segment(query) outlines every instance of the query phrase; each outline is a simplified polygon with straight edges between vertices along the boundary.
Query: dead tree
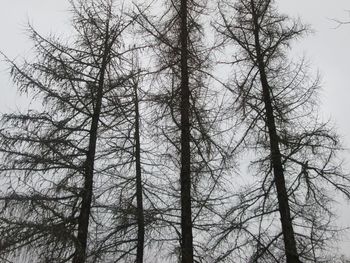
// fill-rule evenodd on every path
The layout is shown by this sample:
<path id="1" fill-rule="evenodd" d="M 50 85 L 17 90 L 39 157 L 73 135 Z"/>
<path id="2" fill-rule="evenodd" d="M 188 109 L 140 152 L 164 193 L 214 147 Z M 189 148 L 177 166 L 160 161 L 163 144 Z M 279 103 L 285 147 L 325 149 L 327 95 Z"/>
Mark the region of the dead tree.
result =
<path id="1" fill-rule="evenodd" d="M 162 175 L 157 177 L 158 184 L 147 195 L 152 196 L 154 209 L 158 210 L 157 220 L 159 225 L 161 238 L 153 238 L 160 242 L 171 246 L 172 256 L 178 257 L 181 262 L 190 262 L 204 260 L 207 255 L 203 240 L 208 238 L 208 230 L 215 221 L 214 203 L 222 201 L 219 190 L 220 179 L 224 169 L 223 161 L 226 149 L 222 147 L 225 140 L 219 124 L 221 120 L 221 103 L 216 93 L 208 85 L 210 77 L 210 49 L 202 40 L 204 33 L 202 22 L 206 8 L 206 3 L 199 1 L 171 1 L 162 3 L 162 9 L 157 5 L 146 6 L 138 5 L 136 13 L 141 32 L 144 36 L 145 45 L 151 55 L 148 63 L 147 74 L 151 84 L 146 92 L 149 105 L 153 110 L 152 117 L 149 121 L 150 129 L 154 130 L 152 139 L 159 148 L 152 161 Z M 164 183 L 164 189 L 159 186 L 161 179 Z M 162 14 L 160 19 L 154 13 Z M 180 177 L 175 177 L 176 173 L 180 173 Z"/>
<path id="2" fill-rule="evenodd" d="M 106 204 L 110 195 L 115 190 L 115 185 L 108 185 L 117 171 L 118 164 L 113 163 L 113 151 L 108 147 L 118 135 L 111 136 L 111 127 L 121 126 L 125 119 L 120 110 L 120 105 L 115 103 L 115 99 L 128 82 L 132 74 L 122 65 L 127 51 L 123 47 L 123 34 L 132 21 L 124 20 L 123 16 L 114 13 L 112 1 L 81 1 L 73 5 L 73 25 L 77 35 L 65 44 L 54 38 L 45 38 L 38 34 L 33 28 L 29 29 L 37 54 L 35 62 L 25 62 L 20 66 L 9 60 L 12 76 L 20 91 L 33 97 L 43 104 L 23 113 L 8 114 L 3 116 L 1 126 L 1 156 L 3 160 L 1 167 L 1 174 L 7 189 L 1 192 L 1 208 L 0 225 L 2 238 L 0 250 L 2 257 L 13 256 L 20 250 L 28 252 L 31 257 L 43 262 L 68 262 L 83 263 L 89 258 L 108 260 L 108 249 L 102 249 L 104 241 L 111 235 L 109 231 L 116 233 L 120 229 L 127 229 L 130 225 L 114 226 L 110 218 L 113 214 Z M 100 235 L 93 236 L 93 232 Z M 126 240 L 123 244 L 132 241 Z"/>
<path id="3" fill-rule="evenodd" d="M 241 141 L 242 146 L 253 149 L 258 158 L 252 162 L 260 178 L 255 179 L 257 183 L 241 191 L 237 205 L 230 209 L 225 216 L 226 224 L 234 218 L 233 222 L 220 230 L 219 244 L 231 234 L 244 233 L 245 238 L 230 236 L 238 243 L 219 258 L 223 259 L 242 249 L 238 244 L 255 244 L 255 251 L 245 259 L 254 262 L 259 260 L 263 261 L 297 263 L 306 260 L 314 260 L 321 255 L 320 250 L 326 239 L 331 237 L 334 232 L 328 226 L 331 215 L 328 205 L 330 199 L 321 181 L 349 196 L 347 187 L 349 180 L 341 171 L 337 163 L 336 152 L 340 150 L 337 136 L 326 123 L 321 122 L 317 116 L 316 103 L 318 84 L 317 78 L 313 80 L 307 71 L 305 61 L 299 63 L 289 62 L 286 52 L 292 40 L 300 37 L 307 32 L 307 28 L 283 15 L 278 14 L 273 0 L 241 0 L 234 3 L 224 1 L 220 3 L 221 21 L 216 24 L 216 30 L 222 38 L 223 43 L 237 48 L 232 66 L 236 73 L 231 83 L 234 88 L 230 88 L 236 102 L 235 114 L 239 114 L 246 131 Z M 277 211 L 280 217 L 281 232 L 276 230 L 274 215 Z M 282 236 L 284 253 L 280 252 L 282 248 L 280 243 Z M 277 232 L 273 236 L 270 232 Z"/>

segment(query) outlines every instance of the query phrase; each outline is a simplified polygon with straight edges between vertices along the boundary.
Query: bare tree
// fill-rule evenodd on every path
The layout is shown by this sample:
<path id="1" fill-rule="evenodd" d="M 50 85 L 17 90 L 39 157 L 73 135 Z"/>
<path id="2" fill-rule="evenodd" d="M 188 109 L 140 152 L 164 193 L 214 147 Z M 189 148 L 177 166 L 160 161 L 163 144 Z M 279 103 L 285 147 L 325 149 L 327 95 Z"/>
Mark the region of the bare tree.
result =
<path id="1" fill-rule="evenodd" d="M 149 104 L 154 110 L 150 122 L 151 128 L 156 130 L 153 135 L 154 142 L 159 145 L 157 157 L 153 158 L 162 175 L 157 177 L 158 185 L 154 185 L 151 195 L 153 200 L 162 199 L 163 202 L 153 201 L 153 205 L 158 211 L 159 228 L 163 227 L 162 238 L 158 238 L 156 242 L 173 244 L 173 256 L 177 256 L 181 262 L 205 261 L 207 254 L 204 242 L 209 236 L 209 229 L 215 224 L 216 214 L 216 208 L 214 204 L 222 202 L 221 181 L 226 165 L 223 160 L 227 157 L 224 145 L 226 139 L 219 123 L 222 121 L 222 102 L 216 89 L 209 86 L 211 49 L 202 40 L 204 30 L 206 3 L 199 1 L 173 1 L 162 3 L 162 9 L 157 4 L 145 7 L 137 6 L 138 21 L 147 46 L 152 55 L 147 69 L 150 80 L 150 87 L 147 91 Z M 153 16 L 152 7 L 155 12 L 161 13 L 160 19 Z M 174 177 L 176 172 L 180 172 L 180 182 Z M 164 183 L 165 189 L 158 186 L 161 179 Z M 175 244 L 180 242 L 180 248 Z M 181 200 L 179 208 L 178 200 Z"/>
<path id="2" fill-rule="evenodd" d="M 240 143 L 248 149 L 253 149 L 258 158 L 252 163 L 261 179 L 257 179 L 254 185 L 241 191 L 237 205 L 228 210 L 215 246 L 226 241 L 230 235 L 236 245 L 230 248 L 218 258 L 220 262 L 236 252 L 246 250 L 246 261 L 279 262 L 286 260 L 287 263 L 315 260 L 321 255 L 326 240 L 331 238 L 334 232 L 329 226 L 329 220 L 332 216 L 329 205 L 331 199 L 326 189 L 327 184 L 342 192 L 349 197 L 349 178 L 343 174 L 337 162 L 337 153 L 340 149 L 338 138 L 327 123 L 321 122 L 317 116 L 316 101 L 318 86 L 318 79 L 313 80 L 308 74 L 305 60 L 299 63 L 289 62 L 286 52 L 292 40 L 300 37 L 307 32 L 307 28 L 283 15 L 279 15 L 272 0 L 241 0 L 234 3 L 223 1 L 219 4 L 221 19 L 215 26 L 224 44 L 237 46 L 233 64 L 237 74 L 232 84 L 235 88 L 230 88 L 236 102 L 235 113 L 240 115 L 246 128 Z M 275 223 L 277 211 L 280 217 L 281 233 Z M 254 244 L 249 250 L 249 245 Z M 232 236 L 233 233 L 240 236 Z"/>
<path id="3" fill-rule="evenodd" d="M 1 209 L 0 226 L 2 238 L 0 249 L 2 257 L 14 256 L 23 249 L 33 258 L 38 258 L 38 262 L 86 262 L 88 257 L 107 262 L 110 260 L 109 252 L 115 257 L 117 252 L 103 245 L 109 238 L 122 232 L 130 239 L 118 241 L 122 244 L 135 243 L 128 235 L 133 224 L 121 224 L 120 220 L 114 221 L 115 207 L 122 207 L 123 203 L 116 204 L 109 196 L 115 194 L 119 167 L 123 164 L 117 163 L 123 158 L 115 158 L 119 152 L 110 148 L 131 138 L 120 137 L 115 131 L 120 132 L 128 121 L 121 108 L 118 98 L 126 88 L 133 73 L 125 65 L 127 51 L 124 47 L 123 36 L 131 21 L 127 21 L 122 14 L 114 14 L 112 1 L 80 1 L 73 5 L 73 25 L 76 31 L 76 37 L 65 44 L 54 38 L 45 38 L 38 34 L 33 28 L 29 29 L 36 51 L 36 62 L 25 62 L 20 66 L 9 60 L 12 76 L 20 91 L 31 96 L 42 103 L 42 107 L 38 106 L 25 113 L 8 114 L 3 116 L 1 131 L 1 153 L 3 161 L 1 168 L 2 180 L 7 187 L 1 194 Z M 121 256 L 129 253 L 132 248 L 116 249 Z M 142 249 L 137 255 L 142 258 Z M 140 177 L 138 166 L 138 187 Z"/>
<path id="4" fill-rule="evenodd" d="M 219 3 L 218 19 L 214 24 L 219 37 L 218 45 L 207 43 L 208 3 L 198 0 L 178 0 L 134 6 L 138 10 L 127 18 L 112 0 L 72 1 L 73 23 L 76 35 L 65 42 L 55 37 L 44 38 L 33 29 L 29 29 L 36 53 L 33 62 L 24 61 L 21 65 L 8 59 L 13 79 L 22 93 L 34 99 L 29 111 L 3 115 L 0 124 L 0 182 L 4 185 L 0 190 L 0 260 L 11 261 L 26 257 L 37 262 L 144 262 L 147 256 L 188 263 L 199 262 L 294 262 L 328 260 L 327 241 L 338 233 L 332 226 L 331 191 L 337 190 L 349 197 L 350 180 L 343 172 L 338 158 L 339 140 L 329 123 L 321 121 L 317 113 L 318 78 L 311 77 L 305 60 L 294 62 L 286 55 L 292 40 L 303 36 L 308 29 L 300 23 L 278 13 L 273 1 L 267 0 L 224 0 Z M 233 54 L 233 61 L 223 61 L 234 73 L 227 83 L 220 81 L 221 72 L 212 70 L 213 49 L 224 54 Z M 252 182 L 245 186 L 234 177 L 237 162 L 239 154 L 254 158 L 249 167 L 253 174 L 246 177 Z"/>

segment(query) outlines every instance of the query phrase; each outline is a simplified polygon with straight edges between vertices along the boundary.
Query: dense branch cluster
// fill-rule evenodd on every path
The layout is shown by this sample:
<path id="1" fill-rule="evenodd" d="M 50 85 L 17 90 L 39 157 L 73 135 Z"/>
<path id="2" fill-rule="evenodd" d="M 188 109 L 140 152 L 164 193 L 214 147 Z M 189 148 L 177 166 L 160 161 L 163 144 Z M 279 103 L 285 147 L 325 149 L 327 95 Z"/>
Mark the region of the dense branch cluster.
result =
<path id="1" fill-rule="evenodd" d="M 339 138 L 330 125 L 318 116 L 317 94 L 319 89 L 318 76 L 311 75 L 305 59 L 293 60 L 287 55 L 293 41 L 303 36 L 309 29 L 299 22 L 280 14 L 273 0 L 220 0 L 214 4 L 200 0 L 177 0 L 125 5 L 113 0 L 72 1 L 74 35 L 66 42 L 54 37 L 45 38 L 30 26 L 29 31 L 35 50 L 35 60 L 18 63 L 5 57 L 11 68 L 11 75 L 20 92 L 32 98 L 32 106 L 22 111 L 3 114 L 0 123 L 0 262 L 138 262 L 263 262 L 331 262 L 335 257 L 327 248 L 338 232 L 332 225 L 333 213 L 331 207 L 334 189 L 350 199 L 350 179 L 342 169 Z"/>

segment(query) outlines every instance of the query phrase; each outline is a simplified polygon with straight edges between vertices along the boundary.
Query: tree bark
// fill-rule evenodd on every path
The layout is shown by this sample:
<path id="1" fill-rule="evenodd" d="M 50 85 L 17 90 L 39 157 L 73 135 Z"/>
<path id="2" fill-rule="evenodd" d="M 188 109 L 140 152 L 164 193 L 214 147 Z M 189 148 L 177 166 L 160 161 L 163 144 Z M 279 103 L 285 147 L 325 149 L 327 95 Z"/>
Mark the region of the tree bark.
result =
<path id="1" fill-rule="evenodd" d="M 181 263 L 193 263 L 193 247 L 192 224 L 191 197 L 191 161 L 190 138 L 190 120 L 189 116 L 190 106 L 190 92 L 189 85 L 188 62 L 188 45 L 187 8 L 187 0 L 181 0 L 180 12 L 181 22 L 180 43 L 181 41 L 181 171 L 180 175 L 181 191 Z"/>
<path id="2" fill-rule="evenodd" d="M 190 145 L 190 122 L 189 118 L 190 104 L 189 100 L 190 96 L 189 82 L 188 61 L 188 37 L 187 14 L 188 9 L 187 4 L 187 0 L 181 0 L 180 11 L 180 41 L 181 57 L 180 61 L 181 65 L 181 103 L 180 107 L 181 121 L 181 170 L 180 174 L 181 194 L 181 263 L 193 263 L 193 243 L 192 224 L 191 201 L 191 177 L 190 166 L 191 162 Z"/>
<path id="3" fill-rule="evenodd" d="M 269 84 L 267 79 L 265 63 L 262 55 L 259 37 L 259 26 L 258 17 L 255 13 L 253 14 L 254 26 L 255 47 L 256 53 L 256 60 L 259 71 L 260 79 L 262 87 L 266 118 L 266 125 L 267 125 L 270 143 L 271 160 L 272 164 L 277 195 L 283 235 L 286 255 L 287 263 L 300 263 L 299 257 L 297 251 L 295 238 L 289 204 L 288 196 L 282 163 L 282 157 L 280 152 L 279 143 L 272 104 Z M 253 4 L 252 9 L 254 13 L 255 8 Z"/>
<path id="4" fill-rule="evenodd" d="M 137 242 L 137 248 L 136 263 L 143 263 L 144 245 L 144 237 L 145 231 L 144 220 L 143 197 L 142 175 L 141 166 L 141 155 L 140 138 L 139 115 L 139 103 L 138 98 L 137 85 L 134 86 L 135 101 L 134 105 L 135 109 L 135 130 L 134 134 L 135 140 L 135 150 L 136 172 L 136 188 L 137 210 L 137 223 L 138 227 Z"/>
<path id="5" fill-rule="evenodd" d="M 78 220 L 78 234 L 77 238 L 78 242 L 73 258 L 72 263 L 85 263 L 86 259 L 86 253 L 88 234 L 89 221 L 90 217 L 93 188 L 94 164 L 95 158 L 97 137 L 98 131 L 98 126 L 100 115 L 102 103 L 103 91 L 105 75 L 106 68 L 107 68 L 109 48 L 108 39 L 108 30 L 107 30 L 105 42 L 104 47 L 104 51 L 102 59 L 97 88 L 96 104 L 95 105 L 92 118 L 89 135 L 89 143 L 86 161 L 85 166 L 85 174 L 84 187 L 81 193 L 82 200 L 80 212 Z"/>

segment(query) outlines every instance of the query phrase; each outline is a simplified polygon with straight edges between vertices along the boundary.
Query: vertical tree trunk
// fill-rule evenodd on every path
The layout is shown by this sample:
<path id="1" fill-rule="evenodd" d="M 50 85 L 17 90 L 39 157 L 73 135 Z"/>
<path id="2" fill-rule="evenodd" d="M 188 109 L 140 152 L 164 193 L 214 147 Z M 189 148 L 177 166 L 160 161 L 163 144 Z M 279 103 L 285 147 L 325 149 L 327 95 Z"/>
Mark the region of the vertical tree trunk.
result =
<path id="1" fill-rule="evenodd" d="M 262 85 L 263 97 L 266 115 L 266 122 L 268 129 L 270 144 L 271 160 L 273 168 L 274 177 L 281 219 L 282 230 L 284 241 L 287 263 L 300 263 L 297 251 L 295 238 L 290 211 L 289 203 L 282 163 L 282 158 L 279 147 L 279 143 L 272 104 L 270 90 L 265 69 L 264 59 L 261 53 L 261 49 L 259 37 L 259 27 L 258 14 L 254 13 L 255 8 L 252 0 L 252 5 L 254 25 L 254 31 L 257 65 L 259 70 L 260 80 Z"/>
<path id="2" fill-rule="evenodd" d="M 109 50 L 108 45 L 108 33 L 107 31 L 105 41 L 104 50 L 97 88 L 96 102 L 95 104 L 89 135 L 89 143 L 86 161 L 85 166 L 85 170 L 84 187 L 81 193 L 82 200 L 80 212 L 78 220 L 78 234 L 77 238 L 78 242 L 72 262 L 75 263 L 85 263 L 86 259 L 86 253 L 88 233 L 89 221 L 90 217 L 93 187 L 94 163 L 95 159 L 97 136 L 98 130 L 98 126 L 100 115 L 102 102 L 104 81 L 107 64 Z"/>
<path id="3" fill-rule="evenodd" d="M 134 134 L 135 142 L 135 150 L 136 172 L 136 188 L 137 210 L 137 223 L 138 227 L 137 242 L 137 250 L 136 263 L 143 263 L 144 245 L 144 232 L 145 234 L 144 225 L 144 221 L 143 198 L 142 176 L 141 167 L 141 155 L 140 138 L 139 115 L 139 106 L 137 86 L 135 83 L 134 90 L 134 95 L 135 101 L 134 105 L 135 111 L 135 130 Z"/>
<path id="4" fill-rule="evenodd" d="M 188 37 L 187 14 L 187 0 L 181 0 L 180 11 L 180 23 L 181 63 L 181 111 L 181 165 L 180 180 L 181 188 L 181 234 L 182 232 L 181 241 L 181 263 L 193 263 L 193 245 L 192 224 L 191 201 L 191 177 L 190 166 L 191 162 L 190 153 L 190 122 L 189 118 L 190 104 L 189 100 L 190 96 L 189 82 L 188 61 Z"/>

